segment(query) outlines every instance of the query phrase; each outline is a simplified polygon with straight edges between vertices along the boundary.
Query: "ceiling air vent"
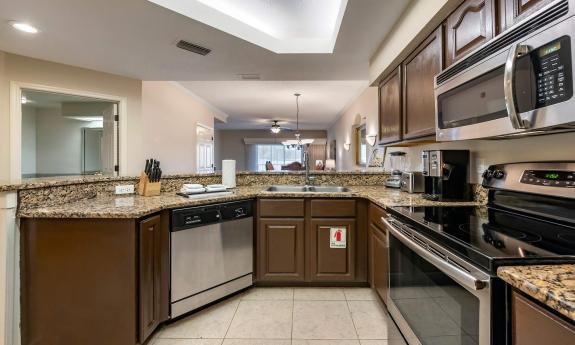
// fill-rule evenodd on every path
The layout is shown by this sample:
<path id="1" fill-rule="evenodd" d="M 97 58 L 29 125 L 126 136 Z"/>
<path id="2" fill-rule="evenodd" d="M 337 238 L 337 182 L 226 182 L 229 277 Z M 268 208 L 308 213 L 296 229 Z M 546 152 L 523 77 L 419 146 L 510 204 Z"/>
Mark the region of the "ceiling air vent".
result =
<path id="1" fill-rule="evenodd" d="M 261 80 L 261 78 L 260 74 L 255 74 L 251 73 L 253 74 L 239 74 L 240 79 L 243 80 Z"/>
<path id="2" fill-rule="evenodd" d="M 178 47 L 185 50 L 204 56 L 210 53 L 211 49 L 206 48 L 183 40 L 181 40 L 175 45 Z"/>

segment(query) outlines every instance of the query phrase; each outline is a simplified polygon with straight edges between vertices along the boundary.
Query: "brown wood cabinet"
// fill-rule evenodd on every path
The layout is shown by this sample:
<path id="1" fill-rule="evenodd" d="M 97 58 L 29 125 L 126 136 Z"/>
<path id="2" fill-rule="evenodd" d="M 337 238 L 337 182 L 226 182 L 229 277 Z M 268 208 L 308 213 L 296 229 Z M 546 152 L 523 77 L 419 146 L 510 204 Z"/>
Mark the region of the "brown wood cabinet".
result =
<path id="1" fill-rule="evenodd" d="M 382 81 L 379 86 L 379 143 L 384 144 L 400 141 L 402 138 L 402 94 L 401 71 L 401 67 L 399 67 Z"/>
<path id="2" fill-rule="evenodd" d="M 130 345 L 143 344 L 157 325 L 168 317 L 169 301 L 169 260 L 165 260 L 169 252 L 169 236 L 168 217 L 157 215 L 139 222 L 135 219 L 33 219 L 21 219 L 21 248 L 22 344 L 65 345 L 71 344 L 96 345 L 104 344 L 115 345 Z"/>
<path id="3" fill-rule="evenodd" d="M 519 292 L 513 290 L 511 299 L 512 317 L 511 329 L 512 333 L 512 345 L 539 345 L 543 344 L 564 345 L 570 345 L 575 344 L 575 326 L 571 323 L 556 315 L 551 311 L 541 306 L 524 296 Z"/>
<path id="4" fill-rule="evenodd" d="M 304 247 L 305 243 L 304 234 L 304 219 L 271 219 L 263 218 L 259 220 L 257 237 L 258 279 L 265 281 L 304 281 L 305 277 L 305 262 Z"/>
<path id="5" fill-rule="evenodd" d="M 443 41 L 442 28 L 441 26 L 436 30 L 403 62 L 403 139 L 412 139 L 432 135 L 435 133 L 435 114 L 434 77 L 442 70 L 443 62 Z"/>
<path id="6" fill-rule="evenodd" d="M 161 217 L 157 215 L 143 220 L 139 223 L 139 284 L 140 288 L 139 301 L 139 339 L 147 339 L 161 322 L 161 301 L 162 273 L 161 266 L 162 252 Z"/>
<path id="7" fill-rule="evenodd" d="M 381 299 L 386 304 L 387 302 L 387 297 L 389 286 L 389 248 L 387 239 L 387 235 L 385 231 L 373 225 L 370 226 L 371 244 L 372 269 L 373 271 L 372 286 Z"/>
<path id="8" fill-rule="evenodd" d="M 449 66 L 494 37 L 496 32 L 497 18 L 494 4 L 495 0 L 466 0 L 446 19 L 446 66 Z"/>
<path id="9" fill-rule="evenodd" d="M 556 0 L 504 0 L 505 5 L 504 9 L 505 13 L 505 27 L 508 28 L 520 21 L 542 7 Z"/>
<path id="10" fill-rule="evenodd" d="M 309 241 L 311 250 L 309 263 L 311 279 L 313 281 L 351 281 L 355 280 L 355 219 L 312 219 L 309 234 Z M 346 243 L 344 248 L 331 248 L 331 228 L 335 229 L 333 236 L 338 236 L 336 232 L 341 231 L 339 234 L 344 238 Z"/>
<path id="11" fill-rule="evenodd" d="M 368 249 L 367 216 L 367 204 L 364 200 L 346 199 L 325 199 L 311 198 L 299 199 L 263 198 L 258 200 L 259 216 L 256 242 L 257 254 L 256 270 L 258 284 L 277 285 L 278 282 L 296 285 L 320 285 L 330 283 L 365 284 L 367 280 L 367 253 Z M 331 229 L 340 227 L 345 230 L 346 244 L 344 248 L 334 248 L 330 243 Z M 294 217 L 285 217 L 286 212 L 299 215 Z"/>

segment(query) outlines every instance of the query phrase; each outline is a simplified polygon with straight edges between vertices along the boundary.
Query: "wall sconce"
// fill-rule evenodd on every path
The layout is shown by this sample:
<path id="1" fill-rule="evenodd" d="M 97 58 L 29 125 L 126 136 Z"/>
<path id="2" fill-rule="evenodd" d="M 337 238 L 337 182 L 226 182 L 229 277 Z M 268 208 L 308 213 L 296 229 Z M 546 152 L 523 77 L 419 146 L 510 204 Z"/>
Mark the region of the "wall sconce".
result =
<path id="1" fill-rule="evenodd" d="M 347 151 L 349 151 L 351 146 L 351 144 L 349 143 L 344 143 L 344 149 Z"/>
<path id="2" fill-rule="evenodd" d="M 367 135 L 366 137 L 366 141 L 370 146 L 374 146 L 375 145 L 377 136 L 375 135 Z"/>

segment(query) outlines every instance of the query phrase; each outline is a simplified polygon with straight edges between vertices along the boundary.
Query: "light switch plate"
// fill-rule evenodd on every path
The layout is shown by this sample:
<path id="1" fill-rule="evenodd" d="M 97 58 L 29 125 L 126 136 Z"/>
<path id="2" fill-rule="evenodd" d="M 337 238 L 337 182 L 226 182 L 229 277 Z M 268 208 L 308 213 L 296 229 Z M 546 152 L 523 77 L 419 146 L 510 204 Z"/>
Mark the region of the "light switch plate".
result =
<path id="1" fill-rule="evenodd" d="M 133 183 L 132 185 L 121 185 L 115 186 L 115 193 L 116 195 L 123 194 L 133 194 L 135 190 Z"/>

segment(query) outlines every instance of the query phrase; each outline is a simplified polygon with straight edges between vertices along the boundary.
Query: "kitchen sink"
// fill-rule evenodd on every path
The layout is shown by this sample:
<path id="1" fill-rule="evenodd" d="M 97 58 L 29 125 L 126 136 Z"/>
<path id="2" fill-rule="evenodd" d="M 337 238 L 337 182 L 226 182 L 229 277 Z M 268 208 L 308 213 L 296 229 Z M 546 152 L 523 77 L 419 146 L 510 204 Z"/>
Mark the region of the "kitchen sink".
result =
<path id="1" fill-rule="evenodd" d="M 299 193 L 303 192 L 314 193 L 339 193 L 350 192 L 349 188 L 341 186 L 308 186 L 286 185 L 273 185 L 265 190 L 269 192 L 288 193 L 295 193 L 293 192 Z"/>

